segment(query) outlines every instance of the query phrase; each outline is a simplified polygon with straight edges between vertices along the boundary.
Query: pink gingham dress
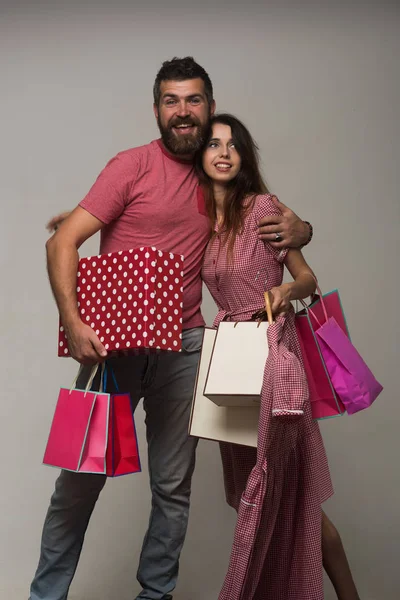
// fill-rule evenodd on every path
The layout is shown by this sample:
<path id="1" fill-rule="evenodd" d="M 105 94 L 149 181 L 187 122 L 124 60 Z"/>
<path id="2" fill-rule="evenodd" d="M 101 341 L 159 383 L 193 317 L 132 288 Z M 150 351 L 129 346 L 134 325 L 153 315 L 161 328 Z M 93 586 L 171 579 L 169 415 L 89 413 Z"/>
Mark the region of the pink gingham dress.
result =
<path id="1" fill-rule="evenodd" d="M 326 454 L 318 425 L 312 418 L 307 385 L 294 323 L 294 315 L 292 311 L 285 317 L 279 317 L 268 330 L 269 355 L 266 365 L 262 392 L 257 449 L 224 443 L 220 444 L 227 502 L 239 512 L 229 566 L 219 600 L 323 600 L 323 589 L 321 534 L 321 504 L 333 494 Z M 233 265 L 228 259 L 226 247 L 221 245 L 217 225 L 206 251 L 202 275 L 219 309 L 214 325 L 218 326 L 220 320 L 247 321 L 255 311 L 263 307 L 263 292 L 282 283 L 284 261 L 286 254 L 259 240 L 257 234 L 258 221 L 264 216 L 278 213 L 270 195 L 257 197 L 253 207 L 246 217 L 243 230 L 235 241 Z"/>

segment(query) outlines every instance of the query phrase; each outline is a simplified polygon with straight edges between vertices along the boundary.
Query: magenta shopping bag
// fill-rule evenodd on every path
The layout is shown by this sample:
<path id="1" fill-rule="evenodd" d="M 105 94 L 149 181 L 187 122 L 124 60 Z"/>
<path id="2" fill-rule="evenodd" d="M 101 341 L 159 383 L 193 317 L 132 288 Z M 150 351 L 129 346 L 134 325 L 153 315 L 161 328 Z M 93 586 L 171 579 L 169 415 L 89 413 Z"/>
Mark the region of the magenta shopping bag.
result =
<path id="1" fill-rule="evenodd" d="M 61 388 L 43 460 L 44 464 L 78 472 L 104 474 L 111 477 L 137 472 L 141 470 L 136 432 L 129 394 L 111 394 L 100 391 L 89 391 L 97 370 L 96 366 L 92 372 L 85 390 Z M 100 389 L 106 386 L 106 377 L 107 367 L 103 366 Z M 118 391 L 114 377 L 115 386 Z"/>
<path id="2" fill-rule="evenodd" d="M 324 359 L 316 332 L 329 315 L 334 317 L 345 335 L 349 337 L 345 318 L 338 291 L 335 290 L 327 294 L 314 297 L 313 303 L 296 314 L 296 328 L 301 348 L 304 366 L 308 383 L 312 413 L 313 419 L 324 419 L 345 414 L 345 408 L 333 385 Z"/>
<path id="3" fill-rule="evenodd" d="M 333 317 L 329 317 L 325 323 L 316 330 L 320 348 L 333 386 L 349 414 L 353 414 L 370 406 L 382 391 L 383 387 L 376 379 L 354 346 Z"/>

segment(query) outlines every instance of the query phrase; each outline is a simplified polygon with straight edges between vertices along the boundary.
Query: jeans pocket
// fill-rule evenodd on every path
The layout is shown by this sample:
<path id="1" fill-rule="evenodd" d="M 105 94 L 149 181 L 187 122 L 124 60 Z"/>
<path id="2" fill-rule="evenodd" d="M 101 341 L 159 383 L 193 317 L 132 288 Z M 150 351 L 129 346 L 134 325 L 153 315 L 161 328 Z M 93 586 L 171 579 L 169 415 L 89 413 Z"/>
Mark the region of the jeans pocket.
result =
<path id="1" fill-rule="evenodd" d="M 190 353 L 195 352 L 199 352 L 201 349 L 203 339 L 204 327 L 196 327 L 188 330 L 184 330 L 182 334 L 182 351 Z"/>

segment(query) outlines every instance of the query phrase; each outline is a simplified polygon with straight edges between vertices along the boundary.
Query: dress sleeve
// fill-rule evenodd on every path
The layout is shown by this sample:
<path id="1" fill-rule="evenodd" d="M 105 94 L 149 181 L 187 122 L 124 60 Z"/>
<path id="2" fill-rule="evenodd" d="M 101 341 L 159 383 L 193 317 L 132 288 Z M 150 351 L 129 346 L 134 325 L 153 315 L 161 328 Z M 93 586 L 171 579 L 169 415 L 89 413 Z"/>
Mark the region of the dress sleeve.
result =
<path id="1" fill-rule="evenodd" d="M 124 152 L 118 154 L 108 162 L 97 178 L 95 182 L 88 193 L 79 205 L 104 223 L 107 224 L 115 220 L 124 212 L 125 208 L 131 199 L 131 190 L 137 178 L 138 168 L 137 159 Z"/>
<path id="2" fill-rule="evenodd" d="M 272 195 L 269 194 L 257 196 L 254 209 L 256 220 L 256 226 L 258 223 L 263 217 L 274 215 L 280 215 L 281 213 L 274 203 L 272 199 Z M 271 246 L 269 242 L 264 242 L 266 247 L 267 251 L 271 253 L 277 261 L 277 262 L 282 263 L 285 259 L 289 250 L 288 248 L 275 248 Z"/>

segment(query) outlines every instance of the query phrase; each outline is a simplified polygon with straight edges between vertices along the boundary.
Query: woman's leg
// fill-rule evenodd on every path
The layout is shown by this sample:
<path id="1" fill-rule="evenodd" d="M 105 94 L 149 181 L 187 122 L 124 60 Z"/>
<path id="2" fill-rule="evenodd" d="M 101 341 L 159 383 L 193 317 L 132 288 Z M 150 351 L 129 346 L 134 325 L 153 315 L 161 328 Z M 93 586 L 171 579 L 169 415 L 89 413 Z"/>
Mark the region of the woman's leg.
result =
<path id="1" fill-rule="evenodd" d="M 322 544 L 323 566 L 337 594 L 338 600 L 360 600 L 351 572 L 344 548 L 339 534 L 337 530 L 326 514 L 322 510 Z"/>

